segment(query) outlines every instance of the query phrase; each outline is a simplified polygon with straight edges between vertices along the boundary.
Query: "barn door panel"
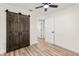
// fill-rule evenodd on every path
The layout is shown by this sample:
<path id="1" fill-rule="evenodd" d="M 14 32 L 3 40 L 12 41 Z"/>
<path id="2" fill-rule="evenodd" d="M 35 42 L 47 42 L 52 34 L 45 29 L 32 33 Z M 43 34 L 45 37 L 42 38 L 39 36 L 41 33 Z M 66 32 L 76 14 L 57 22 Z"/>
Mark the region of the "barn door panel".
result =
<path id="1" fill-rule="evenodd" d="M 9 12 L 7 12 L 7 51 L 15 50 L 15 49 L 19 48 L 18 44 L 19 45 L 18 41 L 19 43 L 18 32 L 18 27 L 17 23 L 18 25 L 17 13 Z"/>
<path id="2" fill-rule="evenodd" d="M 30 42 L 29 41 L 29 31 L 27 33 L 27 28 L 29 30 L 29 20 L 28 22 L 29 18 L 28 20 L 25 15 L 19 15 L 19 24 L 20 22 L 19 26 L 20 30 L 19 28 L 20 34 L 20 47 L 22 47 L 29 46 Z"/>

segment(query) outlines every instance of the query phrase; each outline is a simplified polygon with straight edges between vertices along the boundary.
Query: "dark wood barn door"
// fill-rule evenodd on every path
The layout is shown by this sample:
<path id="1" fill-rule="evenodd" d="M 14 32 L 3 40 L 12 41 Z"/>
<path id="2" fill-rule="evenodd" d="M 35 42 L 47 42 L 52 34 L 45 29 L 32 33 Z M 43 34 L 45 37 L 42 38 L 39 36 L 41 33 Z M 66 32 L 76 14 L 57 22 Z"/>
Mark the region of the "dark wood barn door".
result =
<path id="1" fill-rule="evenodd" d="M 28 46 L 30 42 L 28 39 L 31 39 L 29 37 L 30 34 L 29 34 L 29 31 L 30 29 L 29 28 L 30 26 L 29 26 L 29 20 L 26 20 L 26 19 L 29 19 L 29 17 L 25 15 L 19 15 L 19 34 L 20 34 L 20 41 L 19 42 L 20 43 L 20 47 L 25 47 L 25 46 Z M 27 40 L 26 39 L 27 39 Z M 27 43 L 27 44 L 26 44 Z"/>
<path id="2" fill-rule="evenodd" d="M 29 17 L 26 15 L 22 15 L 18 13 L 10 12 L 8 11 L 6 15 L 7 15 L 7 43 L 6 41 L 7 45 L 7 49 L 6 47 L 7 52 L 15 50 L 20 48 L 25 47 L 30 45 L 30 38 L 28 37 L 30 37 L 29 33 L 30 33 L 29 29 L 30 31 L 29 26 Z"/>

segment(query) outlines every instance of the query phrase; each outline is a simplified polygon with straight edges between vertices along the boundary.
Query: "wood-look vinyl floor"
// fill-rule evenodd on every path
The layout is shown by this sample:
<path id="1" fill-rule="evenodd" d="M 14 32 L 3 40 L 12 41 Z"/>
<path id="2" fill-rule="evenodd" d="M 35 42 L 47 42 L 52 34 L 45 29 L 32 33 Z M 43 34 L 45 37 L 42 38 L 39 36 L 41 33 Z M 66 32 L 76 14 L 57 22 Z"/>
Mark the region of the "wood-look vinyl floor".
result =
<path id="1" fill-rule="evenodd" d="M 79 54 L 71 51 L 58 46 L 53 44 L 49 44 L 49 42 L 47 46 L 44 50 L 41 50 L 41 48 L 39 48 L 38 49 L 37 44 L 32 45 L 27 47 L 16 50 L 8 53 L 3 54 L 2 56 L 79 56 Z"/>

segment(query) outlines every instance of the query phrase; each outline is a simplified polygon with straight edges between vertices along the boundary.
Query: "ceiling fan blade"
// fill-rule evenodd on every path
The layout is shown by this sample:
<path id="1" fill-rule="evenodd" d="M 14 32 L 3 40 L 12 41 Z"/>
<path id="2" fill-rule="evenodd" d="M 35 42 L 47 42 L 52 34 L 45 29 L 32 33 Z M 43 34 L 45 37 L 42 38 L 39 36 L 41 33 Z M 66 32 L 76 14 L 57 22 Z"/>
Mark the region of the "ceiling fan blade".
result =
<path id="1" fill-rule="evenodd" d="M 45 8 L 44 10 L 46 13 L 47 9 L 47 8 Z"/>
<path id="2" fill-rule="evenodd" d="M 49 7 L 57 8 L 59 6 L 57 5 L 49 5 Z"/>
<path id="3" fill-rule="evenodd" d="M 42 7 L 44 6 L 39 6 L 37 7 L 34 8 L 37 9 Z"/>
<path id="4" fill-rule="evenodd" d="M 47 5 L 52 3 L 41 3 L 45 5 Z"/>

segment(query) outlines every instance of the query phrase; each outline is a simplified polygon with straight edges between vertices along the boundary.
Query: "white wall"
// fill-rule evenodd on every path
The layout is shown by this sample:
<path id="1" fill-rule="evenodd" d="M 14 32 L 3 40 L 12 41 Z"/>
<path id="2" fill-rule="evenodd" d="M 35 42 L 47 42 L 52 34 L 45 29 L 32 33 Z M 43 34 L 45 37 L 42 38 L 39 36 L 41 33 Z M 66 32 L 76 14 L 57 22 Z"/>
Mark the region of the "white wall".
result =
<path id="1" fill-rule="evenodd" d="M 50 22 L 52 18 L 52 21 L 54 18 L 55 22 L 55 44 L 56 44 L 70 50 L 77 52 L 79 52 L 79 4 L 68 8 L 62 9 L 58 11 L 53 13 L 53 12 L 49 15 L 53 15 L 51 16 L 50 17 Z"/>
<path id="2" fill-rule="evenodd" d="M 37 21 L 38 23 L 37 19 L 41 18 L 37 16 L 41 16 L 34 13 L 36 12 L 32 13 L 31 11 L 31 13 L 25 9 L 19 8 L 13 6 L 9 6 L 4 4 L 0 4 L 0 53 L 2 53 L 6 52 L 6 14 L 5 10 L 8 9 L 10 11 L 18 13 L 21 12 L 21 13 L 26 15 L 30 14 L 31 15 L 30 22 L 30 44 L 33 44 L 37 42 L 38 31 L 37 30 Z"/>

